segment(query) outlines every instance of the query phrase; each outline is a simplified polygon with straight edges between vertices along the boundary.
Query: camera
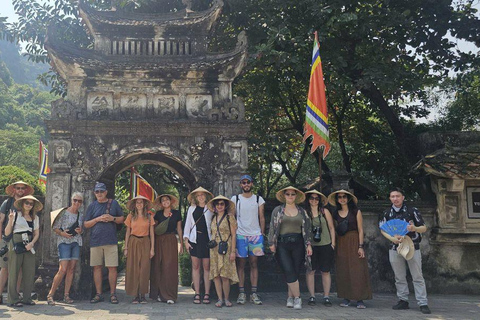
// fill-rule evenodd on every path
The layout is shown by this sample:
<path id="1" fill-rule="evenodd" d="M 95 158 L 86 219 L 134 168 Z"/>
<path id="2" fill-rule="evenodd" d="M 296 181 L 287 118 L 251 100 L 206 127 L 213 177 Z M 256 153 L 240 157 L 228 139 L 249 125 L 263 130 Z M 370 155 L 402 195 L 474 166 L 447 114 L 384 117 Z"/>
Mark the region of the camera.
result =
<path id="1" fill-rule="evenodd" d="M 321 227 L 313 227 L 312 232 L 313 230 L 314 237 L 313 235 L 313 240 L 316 242 L 320 242 L 321 240 L 321 234 L 322 230 Z"/>
<path id="2" fill-rule="evenodd" d="M 3 246 L 5 247 L 0 248 L 0 257 L 2 257 L 6 254 L 7 254 L 9 250 L 7 245 Z"/>
<path id="3" fill-rule="evenodd" d="M 216 240 L 211 240 L 207 243 L 207 247 L 211 249 L 216 247 L 217 245 L 217 244 Z"/>

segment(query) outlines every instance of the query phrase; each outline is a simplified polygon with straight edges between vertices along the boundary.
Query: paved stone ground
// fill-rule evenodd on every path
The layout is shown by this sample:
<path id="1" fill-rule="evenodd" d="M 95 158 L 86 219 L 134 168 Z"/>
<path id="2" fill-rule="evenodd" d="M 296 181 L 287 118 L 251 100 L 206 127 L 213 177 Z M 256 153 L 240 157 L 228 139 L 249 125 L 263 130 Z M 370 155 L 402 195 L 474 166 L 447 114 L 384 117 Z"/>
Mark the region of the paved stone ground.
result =
<path id="1" fill-rule="evenodd" d="M 178 302 L 173 305 L 149 301 L 146 305 L 134 305 L 130 303 L 132 297 L 127 297 L 124 292 L 123 281 L 119 281 L 118 289 L 120 302 L 117 306 L 106 302 L 93 305 L 86 301 L 77 302 L 73 305 L 59 303 L 55 306 L 48 306 L 45 301 L 39 301 L 36 306 L 27 306 L 17 309 L 11 308 L 5 305 L 0 305 L 0 318 L 24 320 L 35 319 L 55 319 L 110 320 L 127 319 L 131 320 L 162 319 L 168 320 L 173 319 L 376 319 L 389 320 L 406 319 L 410 320 L 421 319 L 437 319 L 442 320 L 455 319 L 480 319 L 480 296 L 464 295 L 429 295 L 430 305 L 433 312 L 431 315 L 423 315 L 419 310 L 414 301 L 410 303 L 411 310 L 394 311 L 390 307 L 397 301 L 393 294 L 375 294 L 373 300 L 366 302 L 368 308 L 360 311 L 353 307 L 345 308 L 338 306 L 341 300 L 332 296 L 333 307 L 327 308 L 322 305 L 308 306 L 305 301 L 309 296 L 304 295 L 304 305 L 302 310 L 297 311 L 285 307 L 286 293 L 262 293 L 261 296 L 264 303 L 261 307 L 248 303 L 244 306 L 235 305 L 231 308 L 216 308 L 213 304 L 207 305 L 196 305 L 192 303 L 193 291 L 186 287 L 180 287 L 179 298 Z M 317 296 L 318 301 L 322 296 Z M 412 295 L 411 300 L 415 300 Z"/>

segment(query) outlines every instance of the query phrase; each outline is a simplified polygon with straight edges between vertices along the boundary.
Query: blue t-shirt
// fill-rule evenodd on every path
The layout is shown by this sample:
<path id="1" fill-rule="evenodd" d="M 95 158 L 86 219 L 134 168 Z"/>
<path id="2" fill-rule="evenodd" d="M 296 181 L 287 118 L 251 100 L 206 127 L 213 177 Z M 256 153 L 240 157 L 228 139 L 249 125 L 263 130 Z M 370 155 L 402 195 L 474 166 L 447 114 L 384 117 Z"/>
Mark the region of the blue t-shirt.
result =
<path id="1" fill-rule="evenodd" d="M 94 225 L 91 229 L 90 247 L 96 247 L 106 245 L 113 245 L 118 243 L 116 230 L 116 223 L 112 221 L 113 222 L 99 222 Z M 89 205 L 86 212 L 85 221 L 89 221 L 98 217 L 106 213 L 107 206 L 108 202 L 102 203 L 97 202 L 99 201 L 95 201 Z M 110 215 L 116 217 L 120 217 L 124 215 L 120 206 L 116 200 L 112 200 L 110 211 Z"/>

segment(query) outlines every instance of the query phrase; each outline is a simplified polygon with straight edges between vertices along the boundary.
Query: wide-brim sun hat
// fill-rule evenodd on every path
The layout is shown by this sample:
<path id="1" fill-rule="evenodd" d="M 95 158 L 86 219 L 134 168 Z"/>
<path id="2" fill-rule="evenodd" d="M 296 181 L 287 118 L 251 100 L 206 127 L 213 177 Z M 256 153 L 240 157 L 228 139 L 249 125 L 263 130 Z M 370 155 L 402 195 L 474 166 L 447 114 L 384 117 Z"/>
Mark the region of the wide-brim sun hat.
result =
<path id="1" fill-rule="evenodd" d="M 154 204 L 154 208 L 156 208 L 158 210 L 162 209 L 163 207 L 161 203 L 161 201 L 162 197 L 166 197 L 165 196 L 170 198 L 171 205 L 170 205 L 172 209 L 176 209 L 177 208 L 179 203 L 179 199 L 175 196 L 170 194 L 161 194 L 155 199 Z"/>
<path id="2" fill-rule="evenodd" d="M 403 256 L 407 261 L 412 259 L 414 255 L 415 251 L 414 243 L 413 242 L 411 238 L 407 235 L 405 235 L 403 241 L 398 245 L 397 249 L 397 253 Z"/>
<path id="3" fill-rule="evenodd" d="M 25 196 L 15 201 L 14 204 L 15 208 L 20 211 L 23 209 L 23 202 L 27 200 L 33 200 L 34 202 L 33 210 L 34 210 L 35 214 L 43 209 L 43 204 L 36 198 L 30 195 L 26 196 Z"/>
<path id="4" fill-rule="evenodd" d="M 149 211 L 152 207 L 152 202 L 147 198 L 143 196 L 140 195 L 133 198 L 127 202 L 126 206 L 129 211 L 134 211 L 135 209 L 135 201 L 138 199 L 146 200 L 147 203 L 146 204 L 144 208 L 144 210 Z"/>
<path id="5" fill-rule="evenodd" d="M 305 194 L 307 197 L 307 200 L 305 201 L 308 201 L 308 197 L 307 195 L 314 194 L 319 195 L 324 206 L 325 205 L 326 205 L 328 201 L 328 198 L 322 193 L 316 190 L 309 190 L 311 191 L 306 191 Z"/>
<path id="6" fill-rule="evenodd" d="M 10 196 L 14 196 L 15 190 L 15 188 L 14 190 L 16 184 L 24 184 L 26 187 L 25 191 L 24 196 L 29 195 L 33 195 L 34 191 L 33 187 L 31 186 L 27 183 L 23 181 L 19 180 L 7 186 L 5 189 L 6 194 Z"/>
<path id="7" fill-rule="evenodd" d="M 332 206 L 336 206 L 336 194 L 340 193 L 344 193 L 350 196 L 351 198 L 354 202 L 356 205 L 358 202 L 358 201 L 357 197 L 347 190 L 342 189 L 331 193 L 328 197 L 328 201 Z"/>
<path id="8" fill-rule="evenodd" d="M 217 200 L 224 200 L 226 204 L 228 202 L 229 204 L 227 213 L 233 215 L 235 212 L 235 203 L 226 197 L 222 195 L 220 195 L 212 199 L 207 203 L 207 207 L 209 211 L 214 212 L 215 212 L 214 202 Z"/>
<path id="9" fill-rule="evenodd" d="M 298 189 L 292 186 L 288 186 L 288 187 L 282 189 L 276 192 L 276 199 L 281 202 L 284 203 L 286 202 L 284 191 L 288 190 L 292 190 L 296 192 L 296 194 L 295 203 L 298 204 L 304 202 L 305 198 L 305 193 Z"/>
<path id="10" fill-rule="evenodd" d="M 201 192 L 202 192 L 210 196 L 210 198 L 213 198 L 214 196 L 211 192 L 202 187 L 199 187 L 197 188 L 188 194 L 187 199 L 190 204 L 194 203 L 194 197 L 196 193 Z M 207 200 L 208 202 L 208 197 Z"/>

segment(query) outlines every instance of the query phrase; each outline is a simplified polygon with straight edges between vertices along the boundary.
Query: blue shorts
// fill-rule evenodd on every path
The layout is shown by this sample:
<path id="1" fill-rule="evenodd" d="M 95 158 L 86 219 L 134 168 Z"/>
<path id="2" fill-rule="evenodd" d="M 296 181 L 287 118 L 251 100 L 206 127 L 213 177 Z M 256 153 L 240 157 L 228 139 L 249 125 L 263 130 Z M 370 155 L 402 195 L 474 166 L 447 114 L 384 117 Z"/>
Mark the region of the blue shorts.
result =
<path id="1" fill-rule="evenodd" d="M 236 256 L 242 258 L 246 258 L 250 255 L 251 256 L 264 256 L 264 244 L 263 246 L 264 239 L 263 235 L 257 236 L 248 236 L 236 235 Z"/>
<path id="2" fill-rule="evenodd" d="M 80 254 L 80 247 L 77 242 L 72 242 L 74 243 L 62 243 L 58 245 L 58 249 L 59 261 L 68 260 L 79 260 Z"/>

